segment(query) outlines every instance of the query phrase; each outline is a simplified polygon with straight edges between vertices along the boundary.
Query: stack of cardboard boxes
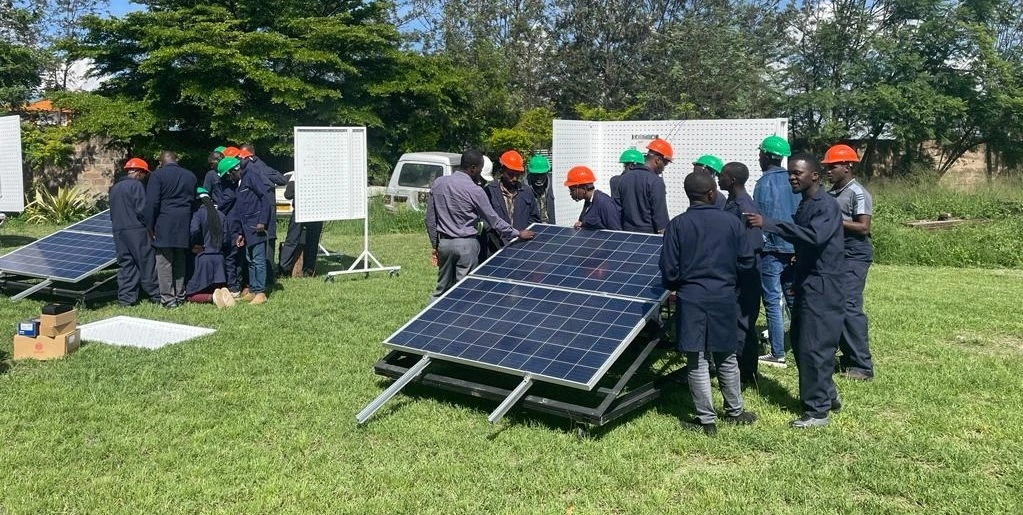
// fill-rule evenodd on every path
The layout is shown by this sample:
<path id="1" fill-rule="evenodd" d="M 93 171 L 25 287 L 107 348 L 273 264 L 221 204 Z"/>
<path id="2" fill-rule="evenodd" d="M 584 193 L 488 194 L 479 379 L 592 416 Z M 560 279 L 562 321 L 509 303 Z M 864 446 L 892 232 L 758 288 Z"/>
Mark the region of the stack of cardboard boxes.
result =
<path id="1" fill-rule="evenodd" d="M 13 353 L 13 359 L 25 359 L 29 358 L 43 360 L 58 358 L 71 353 L 78 349 L 80 342 L 80 331 L 77 327 L 76 318 L 76 311 L 70 306 L 58 304 L 50 304 L 42 307 L 42 313 L 38 318 L 18 323 L 18 331 L 14 338 Z"/>

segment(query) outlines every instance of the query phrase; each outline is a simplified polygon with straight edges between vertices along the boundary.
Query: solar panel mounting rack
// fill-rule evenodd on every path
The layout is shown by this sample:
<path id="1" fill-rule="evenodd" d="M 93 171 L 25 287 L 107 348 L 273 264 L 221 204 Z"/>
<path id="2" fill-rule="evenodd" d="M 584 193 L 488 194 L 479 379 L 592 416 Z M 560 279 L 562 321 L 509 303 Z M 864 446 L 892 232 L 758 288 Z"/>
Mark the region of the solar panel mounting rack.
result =
<path id="1" fill-rule="evenodd" d="M 643 385 L 629 385 L 662 338 L 661 317 L 667 294 L 660 285 L 659 257 L 660 237 L 656 235 L 606 231 L 578 231 L 570 228 L 533 224 L 538 238 L 504 247 L 448 292 L 388 338 L 384 345 L 394 349 L 375 364 L 375 372 L 397 380 L 355 417 L 361 425 L 388 399 L 412 382 L 501 402 L 488 419 L 495 423 L 519 400 L 525 408 L 574 420 L 580 435 L 587 433 L 591 427 L 604 425 L 658 398 L 662 387 L 684 371 L 655 371 Z M 618 380 L 605 375 L 611 370 Z M 581 316 L 583 324 L 573 325 Z"/>

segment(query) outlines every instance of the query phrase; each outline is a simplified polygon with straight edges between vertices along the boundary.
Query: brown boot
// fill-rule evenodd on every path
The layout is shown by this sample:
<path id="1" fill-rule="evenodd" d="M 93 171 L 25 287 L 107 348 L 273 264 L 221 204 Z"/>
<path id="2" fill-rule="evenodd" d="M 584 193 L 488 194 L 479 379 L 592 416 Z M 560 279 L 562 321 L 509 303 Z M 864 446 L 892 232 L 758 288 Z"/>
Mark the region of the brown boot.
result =
<path id="1" fill-rule="evenodd" d="M 254 305 L 263 304 L 267 302 L 267 298 L 265 294 L 261 292 L 255 295 L 251 300 L 250 304 Z"/>
<path id="2" fill-rule="evenodd" d="M 236 300 L 243 302 L 248 302 L 252 301 L 255 297 L 251 292 L 247 292 L 241 296 L 237 299 Z"/>

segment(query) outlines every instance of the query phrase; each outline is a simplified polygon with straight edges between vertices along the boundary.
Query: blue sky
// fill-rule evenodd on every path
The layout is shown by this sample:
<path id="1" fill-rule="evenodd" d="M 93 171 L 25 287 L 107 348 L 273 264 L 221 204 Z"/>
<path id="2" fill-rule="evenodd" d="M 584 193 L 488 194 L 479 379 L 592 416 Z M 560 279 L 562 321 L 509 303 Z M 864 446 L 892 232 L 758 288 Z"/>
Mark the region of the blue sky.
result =
<path id="1" fill-rule="evenodd" d="M 110 0 L 109 9 L 110 14 L 116 17 L 122 16 L 124 14 L 131 11 L 135 11 L 144 9 L 144 6 L 133 3 L 127 0 Z"/>

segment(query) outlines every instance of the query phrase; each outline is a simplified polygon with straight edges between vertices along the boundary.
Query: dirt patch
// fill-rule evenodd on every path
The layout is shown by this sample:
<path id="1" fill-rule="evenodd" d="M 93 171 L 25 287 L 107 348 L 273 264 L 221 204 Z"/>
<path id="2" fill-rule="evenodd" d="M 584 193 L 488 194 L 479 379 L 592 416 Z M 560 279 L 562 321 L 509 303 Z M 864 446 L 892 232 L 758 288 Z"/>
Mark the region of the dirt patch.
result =
<path id="1" fill-rule="evenodd" d="M 1013 355 L 1023 353 L 1023 336 L 1008 334 L 983 335 L 967 332 L 962 332 L 955 335 L 952 339 L 953 343 L 962 348 L 971 352 L 984 355 Z"/>

